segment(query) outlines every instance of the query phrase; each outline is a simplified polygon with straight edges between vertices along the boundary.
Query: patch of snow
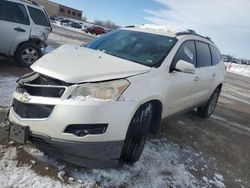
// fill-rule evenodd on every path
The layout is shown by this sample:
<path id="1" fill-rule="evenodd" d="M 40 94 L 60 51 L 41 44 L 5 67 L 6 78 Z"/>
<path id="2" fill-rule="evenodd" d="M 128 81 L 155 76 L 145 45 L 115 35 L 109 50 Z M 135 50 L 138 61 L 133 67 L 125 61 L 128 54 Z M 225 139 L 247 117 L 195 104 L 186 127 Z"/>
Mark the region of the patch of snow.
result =
<path id="1" fill-rule="evenodd" d="M 224 181 L 224 179 L 222 175 L 215 173 L 214 176 L 217 180 L 222 181 Z"/>
<path id="2" fill-rule="evenodd" d="M 8 107 L 10 105 L 12 98 L 12 94 L 15 89 L 17 85 L 16 80 L 17 82 L 18 77 L 3 73 L 1 73 L 0 76 L 0 100 L 0 106 L 3 107 Z"/>
<path id="3" fill-rule="evenodd" d="M 78 168 L 76 171 L 75 167 L 67 163 L 61 162 L 51 159 L 42 152 L 30 146 L 24 146 L 23 149 L 33 156 L 39 161 L 45 162 L 58 170 L 58 177 L 63 182 L 56 181 L 46 177 L 41 177 L 30 169 L 30 167 L 17 167 L 16 154 L 15 148 L 10 148 L 5 152 L 4 156 L 0 161 L 0 184 L 6 186 L 20 185 L 22 187 L 68 187 L 118 187 L 122 186 L 127 187 L 170 187 L 201 187 L 208 184 L 208 179 L 204 176 L 201 180 L 194 177 L 189 170 L 189 167 L 199 172 L 199 167 L 194 166 L 194 164 L 200 164 L 205 167 L 208 163 L 201 155 L 190 148 L 184 147 L 184 148 L 172 143 L 170 143 L 165 139 L 155 139 L 147 142 L 142 155 L 139 161 L 133 165 L 123 165 L 117 168 L 109 169 L 94 169 Z M 216 185 L 223 184 L 222 179 L 219 174 L 213 178 L 211 185 Z M 70 181 L 69 185 L 62 184 L 66 179 L 66 178 Z M 69 178 L 65 177 L 67 171 Z M 7 164 L 7 168 L 5 169 L 6 164 Z"/>
<path id="4" fill-rule="evenodd" d="M 0 183 L 1 187 L 16 187 L 18 184 L 18 187 L 40 187 L 53 188 L 57 188 L 70 187 L 65 185 L 58 181 L 53 180 L 47 177 L 42 177 L 38 175 L 34 172 L 28 166 L 18 167 L 17 166 L 18 161 L 16 159 L 16 148 L 12 147 L 13 148 L 9 148 L 5 151 L 4 155 L 0 161 Z"/>
<path id="5" fill-rule="evenodd" d="M 95 185 L 98 181 L 101 187 L 107 187 L 111 186 L 116 187 L 122 186 L 151 187 L 164 187 L 168 185 L 184 187 L 196 187 L 200 182 L 190 173 L 180 157 L 182 152 L 180 148 L 173 144 L 168 144 L 164 141 L 160 140 L 157 140 L 152 142 L 147 142 L 143 154 L 141 158 L 137 163 L 132 166 L 124 165 L 123 167 L 116 169 L 106 169 L 104 170 L 100 169 L 86 170 L 73 171 L 72 175 L 74 178 L 86 183 L 89 185 Z M 167 171 L 170 173 L 163 173 Z"/>
<path id="6" fill-rule="evenodd" d="M 202 180 L 206 183 L 208 183 L 208 178 L 204 176 L 203 175 Z"/>
<path id="7" fill-rule="evenodd" d="M 143 24 L 145 25 L 141 25 L 137 26 L 138 28 L 147 29 L 157 30 L 166 32 L 171 33 L 175 33 L 173 34 L 180 32 L 186 32 L 189 30 L 182 28 L 169 25 L 161 25 L 147 24 Z"/>
<path id="8" fill-rule="evenodd" d="M 51 24 L 58 26 L 56 27 L 60 27 L 67 30 L 76 32 L 87 35 L 93 36 L 95 35 L 88 33 L 84 33 L 86 32 L 81 29 L 75 28 L 69 26 L 61 25 L 60 22 L 55 22 L 57 23 L 53 23 Z M 93 26 L 93 24 L 85 24 L 84 26 L 88 27 Z"/>
<path id="9" fill-rule="evenodd" d="M 49 36 L 49 40 L 50 40 L 59 44 L 63 44 L 67 43 L 72 44 L 82 45 L 84 43 L 80 40 L 72 39 L 73 38 L 66 37 L 53 33 L 52 32 Z"/>
<path id="10" fill-rule="evenodd" d="M 36 163 L 36 161 L 32 160 L 31 161 L 31 162 L 34 166 Z"/>
<path id="11" fill-rule="evenodd" d="M 44 51 L 44 54 L 47 54 L 53 51 L 54 50 L 56 49 L 50 45 L 49 45 L 45 48 L 45 52 L 43 48 L 42 50 Z"/>
<path id="12" fill-rule="evenodd" d="M 182 121 L 178 120 L 177 123 L 180 125 L 187 125 Z"/>
<path id="13" fill-rule="evenodd" d="M 74 167 L 71 171 L 62 164 L 58 164 L 55 160 L 49 158 L 38 150 L 27 146 L 24 149 L 38 159 L 51 165 L 58 169 L 58 176 L 63 182 L 64 180 L 65 171 L 75 180 L 70 180 L 77 184 L 81 184 L 81 186 L 92 187 L 97 185 L 101 187 L 117 187 L 121 186 L 138 187 L 166 187 L 167 185 L 175 187 L 201 187 L 202 183 L 193 176 L 189 171 L 189 166 L 184 159 L 194 158 L 190 161 L 197 161 L 201 157 L 192 150 L 185 148 L 181 148 L 177 145 L 168 142 L 164 139 L 158 140 L 147 141 L 142 156 L 140 160 L 132 166 L 126 165 L 113 169 L 90 169 L 80 168 L 76 171 Z"/>
<path id="14" fill-rule="evenodd" d="M 245 76 L 250 77 L 250 65 L 237 64 L 235 63 L 229 62 L 225 62 L 226 68 L 227 66 L 227 71 L 230 72 L 237 74 L 239 74 Z"/>
<path id="15" fill-rule="evenodd" d="M 217 188 L 225 188 L 224 181 L 223 183 L 224 179 L 223 176 L 218 174 L 215 174 L 214 178 L 212 179 L 214 180 L 209 180 L 209 184 L 211 185 L 212 184 L 213 185 Z"/>

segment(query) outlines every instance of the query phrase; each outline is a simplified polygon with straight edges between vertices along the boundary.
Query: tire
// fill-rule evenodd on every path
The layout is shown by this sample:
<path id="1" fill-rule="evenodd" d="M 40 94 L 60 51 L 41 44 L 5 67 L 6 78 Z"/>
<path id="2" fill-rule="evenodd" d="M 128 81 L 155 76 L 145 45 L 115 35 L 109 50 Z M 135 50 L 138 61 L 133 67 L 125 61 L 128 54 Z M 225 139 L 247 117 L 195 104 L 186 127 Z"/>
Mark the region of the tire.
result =
<path id="1" fill-rule="evenodd" d="M 197 108 L 197 113 L 200 117 L 205 118 L 207 118 L 211 116 L 215 109 L 217 104 L 220 93 L 220 88 L 216 88 L 212 95 L 211 96 L 206 104 L 207 105 L 202 106 Z"/>
<path id="2" fill-rule="evenodd" d="M 41 50 L 39 46 L 36 44 L 31 42 L 27 42 L 20 45 L 17 50 L 15 56 L 15 58 L 19 65 L 23 67 L 28 67 L 30 66 L 43 55 Z"/>
<path id="3" fill-rule="evenodd" d="M 139 160 L 143 150 L 145 143 L 147 134 L 149 130 L 152 114 L 153 107 L 151 103 L 146 103 L 139 108 L 133 117 L 128 128 L 127 134 L 124 143 L 121 155 L 121 159 L 125 162 L 132 163 L 134 163 Z"/>

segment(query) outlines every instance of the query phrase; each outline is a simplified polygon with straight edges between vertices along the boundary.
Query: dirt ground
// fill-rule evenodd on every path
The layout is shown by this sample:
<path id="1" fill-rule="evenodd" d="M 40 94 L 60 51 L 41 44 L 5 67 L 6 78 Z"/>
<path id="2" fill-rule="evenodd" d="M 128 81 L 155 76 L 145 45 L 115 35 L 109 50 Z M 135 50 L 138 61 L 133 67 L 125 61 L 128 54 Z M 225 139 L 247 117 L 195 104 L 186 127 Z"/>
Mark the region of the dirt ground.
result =
<path id="1" fill-rule="evenodd" d="M 239 187 L 244 188 L 250 187 L 250 101 L 250 78 L 234 74 L 228 73 L 226 77 L 225 81 L 218 105 L 213 116 L 208 119 L 203 119 L 196 116 L 196 111 L 190 112 L 172 120 L 164 120 L 160 132 L 157 136 L 150 136 L 148 140 L 161 139 L 167 138 L 168 142 L 176 144 L 180 149 L 188 147 L 195 151 L 200 153 L 203 157 L 209 161 L 207 166 L 201 165 L 199 159 L 192 161 L 189 170 L 194 176 L 200 179 L 205 176 L 211 179 L 214 175 L 214 171 L 220 172 L 224 178 L 224 183 L 226 187 L 233 188 Z M 33 158 L 32 156 L 20 147 L 17 153 L 19 165 L 26 164 L 30 165 L 30 161 L 36 160 L 37 165 L 33 170 L 42 176 L 48 176 L 54 179 L 58 179 L 57 173 L 52 166 Z M 17 67 L 13 64 L 11 64 L 5 60 L 0 60 L 0 77 L 17 77 L 28 71 Z M 0 144 L 2 148 L 13 144 L 8 144 L 7 137 L 7 132 L 0 125 Z M 0 107 L 0 122 L 3 123 L 8 108 Z M 49 170 L 44 170 L 44 166 L 49 166 Z M 0 160 L 4 153 L 0 151 Z M 2 92 L 1 88 L 4 85 L 0 85 L 0 92 Z M 166 170 L 166 173 L 171 173 Z"/>

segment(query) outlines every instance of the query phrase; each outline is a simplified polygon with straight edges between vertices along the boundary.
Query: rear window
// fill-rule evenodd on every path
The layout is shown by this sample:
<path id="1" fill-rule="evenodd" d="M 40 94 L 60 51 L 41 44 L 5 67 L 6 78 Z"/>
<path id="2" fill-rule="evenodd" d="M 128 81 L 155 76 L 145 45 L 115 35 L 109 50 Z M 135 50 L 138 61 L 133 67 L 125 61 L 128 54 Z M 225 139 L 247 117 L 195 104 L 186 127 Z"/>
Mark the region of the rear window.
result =
<path id="1" fill-rule="evenodd" d="M 17 23 L 27 25 L 29 25 L 29 18 L 25 8 L 22 4 L 10 2 L 9 1 L 1 0 L 0 3 L 0 20 L 8 21 Z"/>
<path id="2" fill-rule="evenodd" d="M 215 47 L 211 45 L 210 46 L 210 47 L 212 55 L 212 59 L 213 65 L 215 65 L 221 62 L 222 59 L 220 51 Z"/>
<path id="3" fill-rule="evenodd" d="M 203 42 L 196 41 L 195 44 L 196 42 L 197 56 L 197 67 L 202 67 L 211 66 L 212 64 L 211 56 L 210 52 L 209 45 Z"/>
<path id="4" fill-rule="evenodd" d="M 30 13 L 30 15 L 32 19 L 35 24 L 47 27 L 50 27 L 50 24 L 47 17 L 43 11 L 39 9 L 38 9 L 28 6 L 28 9 Z"/>

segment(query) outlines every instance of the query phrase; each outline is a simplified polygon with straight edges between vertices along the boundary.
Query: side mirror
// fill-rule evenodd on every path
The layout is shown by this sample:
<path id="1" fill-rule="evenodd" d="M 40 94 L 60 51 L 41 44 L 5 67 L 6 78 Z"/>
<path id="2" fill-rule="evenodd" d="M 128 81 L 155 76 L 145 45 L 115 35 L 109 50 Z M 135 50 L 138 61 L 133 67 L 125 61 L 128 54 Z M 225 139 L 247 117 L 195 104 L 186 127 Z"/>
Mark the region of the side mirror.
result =
<path id="1" fill-rule="evenodd" d="M 195 66 L 193 64 L 183 60 L 179 60 L 176 65 L 175 70 L 179 71 L 184 73 L 195 74 Z"/>

